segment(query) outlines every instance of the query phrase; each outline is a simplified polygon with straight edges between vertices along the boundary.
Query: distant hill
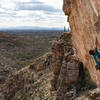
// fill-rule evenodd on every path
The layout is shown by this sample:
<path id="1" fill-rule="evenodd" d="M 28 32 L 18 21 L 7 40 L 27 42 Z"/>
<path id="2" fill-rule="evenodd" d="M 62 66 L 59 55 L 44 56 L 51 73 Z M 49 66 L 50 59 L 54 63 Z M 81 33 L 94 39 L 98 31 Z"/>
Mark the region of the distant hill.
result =
<path id="1" fill-rule="evenodd" d="M 2 30 L 0 31 L 6 34 L 31 34 L 44 35 L 51 35 L 49 36 L 54 35 L 58 35 L 56 34 L 60 35 L 62 35 L 60 34 L 64 31 L 58 30 L 30 30 L 26 29 L 28 30 Z"/>
<path id="2" fill-rule="evenodd" d="M 57 31 L 58 30 L 63 31 L 65 29 L 61 28 L 49 28 L 39 27 L 27 26 L 20 26 L 18 27 L 5 28 L 1 28 L 0 30 L 38 30 L 36 31 L 42 30 L 40 31 L 44 30 L 55 31 L 56 30 Z"/>

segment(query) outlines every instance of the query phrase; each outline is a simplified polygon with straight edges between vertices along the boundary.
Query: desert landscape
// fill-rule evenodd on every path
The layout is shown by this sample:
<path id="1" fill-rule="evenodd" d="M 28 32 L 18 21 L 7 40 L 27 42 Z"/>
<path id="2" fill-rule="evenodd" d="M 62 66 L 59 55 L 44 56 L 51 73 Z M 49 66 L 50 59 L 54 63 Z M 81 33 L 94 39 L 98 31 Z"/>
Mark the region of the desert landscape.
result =
<path id="1" fill-rule="evenodd" d="M 57 31 L 50 33 L 52 32 L 38 32 L 40 31 L 35 32 L 30 30 L 31 31 L 23 31 L 17 32 L 16 30 L 14 31 L 8 31 L 4 32 L 6 33 L 2 32 L 0 34 L 0 63 L 1 61 L 0 66 L 1 71 L 0 69 L 1 76 L 0 77 L 1 78 L 0 81 L 2 84 L 3 80 L 5 80 L 4 76 L 9 76 L 7 75 L 12 72 L 14 70 L 19 70 L 24 67 L 29 65 L 29 64 L 33 63 L 33 61 L 34 59 L 39 57 L 46 53 L 47 52 L 51 51 L 50 45 L 51 47 L 51 42 L 52 40 L 56 40 L 58 36 L 59 37 L 61 33 L 62 32 L 55 32 Z M 4 75 L 3 77 L 2 74 Z"/>
<path id="2" fill-rule="evenodd" d="M 2 29 L 0 32 L 0 100 L 100 100 L 100 70 L 95 67 L 100 64 L 99 61 L 99 53 L 94 48 L 100 49 L 100 43 L 99 39 L 100 35 L 100 1 L 96 0 L 95 1 L 91 0 L 63 0 L 63 9 L 62 8 L 62 1 L 50 1 L 46 0 L 40 1 L 21 1 L 13 2 L 9 0 L 10 4 L 3 6 L 4 1 L 2 1 L 1 6 L 3 11 L 0 17 L 4 16 L 4 12 L 10 16 L 9 18 L 13 18 L 13 23 L 8 20 L 5 15 L 6 20 L 7 24 L 5 24 L 0 19 Z M 90 50 L 93 49 L 92 56 Z M 6 8 L 8 12 L 5 11 Z M 66 16 L 67 22 L 65 19 Z M 62 13 L 62 9 L 64 13 Z M 13 12 L 13 17 L 12 15 Z"/>

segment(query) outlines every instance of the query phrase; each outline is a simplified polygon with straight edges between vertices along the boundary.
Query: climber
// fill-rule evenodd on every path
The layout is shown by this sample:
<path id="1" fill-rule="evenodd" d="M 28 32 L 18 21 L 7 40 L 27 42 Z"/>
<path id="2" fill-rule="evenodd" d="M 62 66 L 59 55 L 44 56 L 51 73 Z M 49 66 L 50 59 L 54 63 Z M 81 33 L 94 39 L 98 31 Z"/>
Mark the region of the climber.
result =
<path id="1" fill-rule="evenodd" d="M 98 41 L 96 37 L 96 43 L 95 41 L 96 48 L 92 50 L 89 51 L 89 54 L 92 55 L 96 63 L 96 64 L 95 68 L 96 66 L 96 70 L 100 70 L 100 53 L 99 53 L 97 48 L 98 44 Z"/>

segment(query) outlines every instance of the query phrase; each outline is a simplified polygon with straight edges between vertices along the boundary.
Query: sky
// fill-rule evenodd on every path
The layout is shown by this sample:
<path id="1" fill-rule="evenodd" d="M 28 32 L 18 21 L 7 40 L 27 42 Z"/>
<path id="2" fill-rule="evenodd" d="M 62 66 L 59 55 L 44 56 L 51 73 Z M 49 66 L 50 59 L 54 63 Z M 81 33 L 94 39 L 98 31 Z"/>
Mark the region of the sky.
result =
<path id="1" fill-rule="evenodd" d="M 63 0 L 0 0 L 0 29 L 5 28 L 23 27 L 34 27 L 51 28 L 63 28 L 64 26 L 69 27 L 69 25 L 67 21 L 67 16 L 65 16 L 62 10 Z"/>

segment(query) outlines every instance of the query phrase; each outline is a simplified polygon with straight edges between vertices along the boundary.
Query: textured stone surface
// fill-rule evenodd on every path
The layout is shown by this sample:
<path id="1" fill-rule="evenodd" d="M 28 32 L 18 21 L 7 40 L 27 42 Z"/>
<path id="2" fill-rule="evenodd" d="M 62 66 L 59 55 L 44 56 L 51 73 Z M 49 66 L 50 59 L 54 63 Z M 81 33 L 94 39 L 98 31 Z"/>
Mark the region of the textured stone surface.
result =
<path id="1" fill-rule="evenodd" d="M 99 35 L 100 31 L 100 1 L 98 0 L 64 0 L 64 4 L 63 9 L 66 15 L 68 15 L 68 20 L 70 24 L 71 29 L 72 37 L 73 44 L 77 51 L 78 58 L 81 60 L 88 69 L 92 79 L 93 79 L 93 82 L 94 80 L 99 87 L 100 85 L 100 71 L 96 71 L 95 66 L 96 64 L 93 59 L 89 54 L 90 53 L 88 53 L 90 49 L 95 48 L 95 40 L 97 36 L 99 43 L 100 44 L 100 33 Z M 100 45 L 97 47 L 100 49 Z"/>
<path id="2" fill-rule="evenodd" d="M 28 66 L 24 68 L 19 71 L 16 71 L 11 74 L 13 75 L 10 75 L 4 84 L 0 88 L 0 100 L 48 100 L 49 97 L 49 100 L 54 100 L 54 99 L 56 96 L 56 94 L 54 93 L 51 94 L 50 88 L 51 90 L 51 85 L 50 83 L 53 76 L 53 72 L 50 69 L 48 65 L 48 68 L 45 68 L 45 66 L 43 67 L 38 69 L 40 70 L 34 69 L 33 71 L 32 67 L 32 65 L 30 69 L 30 66 Z M 43 68 L 43 70 L 41 69 Z M 39 62 L 38 63 L 39 65 Z"/>
<path id="3" fill-rule="evenodd" d="M 18 71 L 13 72 L 8 78 L 2 87 L 0 87 L 0 100 L 25 100 L 23 99 L 28 100 L 39 100 L 37 99 L 42 100 L 49 98 L 52 98 L 49 100 L 53 100 L 54 96 L 50 94 L 50 87 L 51 89 L 50 80 L 51 80 L 53 76 L 52 76 L 53 74 L 51 70 L 52 70 L 52 64 L 54 63 L 53 61 L 53 57 L 51 52 L 49 52 L 44 55 L 38 58 L 33 61 L 33 64 L 30 65 Z"/>
<path id="4" fill-rule="evenodd" d="M 69 89 L 69 87 L 74 86 L 75 82 L 76 84 L 79 77 L 79 63 L 80 63 L 76 56 L 72 46 L 71 33 L 64 33 L 64 35 L 63 33 L 58 41 L 54 41 L 52 44 L 52 49 L 55 61 L 54 67 L 52 68 L 54 68 L 53 73 L 54 71 L 54 76 L 52 81 L 51 82 L 53 89 L 55 89 L 57 92 L 57 100 L 70 100 L 74 98 L 75 98 L 76 94 L 75 96 L 76 92 L 76 89 L 73 87 Z"/>
<path id="5" fill-rule="evenodd" d="M 89 94 L 90 100 L 100 100 L 100 88 L 97 88 L 89 92 Z"/>
<path id="6" fill-rule="evenodd" d="M 51 68 L 53 63 L 54 63 L 54 58 L 53 60 L 52 52 L 48 52 L 48 53 L 40 57 L 35 59 L 33 63 L 33 64 L 30 65 L 30 69 L 33 69 L 38 71 L 43 70 L 47 68 Z"/>

